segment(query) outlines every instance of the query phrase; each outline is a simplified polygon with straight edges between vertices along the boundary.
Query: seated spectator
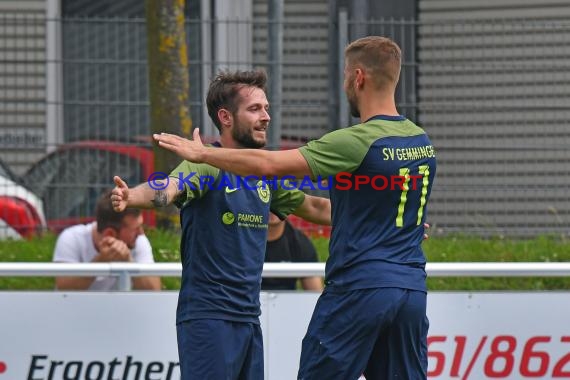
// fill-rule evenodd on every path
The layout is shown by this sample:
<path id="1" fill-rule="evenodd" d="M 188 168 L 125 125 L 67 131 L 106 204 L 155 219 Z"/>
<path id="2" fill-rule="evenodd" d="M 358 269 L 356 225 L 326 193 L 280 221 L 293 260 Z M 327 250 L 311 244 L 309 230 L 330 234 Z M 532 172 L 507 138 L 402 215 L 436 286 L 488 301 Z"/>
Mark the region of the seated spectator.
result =
<path id="1" fill-rule="evenodd" d="M 151 245 L 143 230 L 143 219 L 140 209 L 127 209 L 119 214 L 113 210 L 110 198 L 110 192 L 106 192 L 99 199 L 96 206 L 96 221 L 89 224 L 82 224 L 69 227 L 64 230 L 57 239 L 53 260 L 55 262 L 71 263 L 94 262 L 126 262 L 149 263 L 154 263 Z M 56 278 L 56 288 L 60 290 L 95 290 L 102 291 L 117 290 L 118 277 L 109 276 L 91 277 L 72 277 L 62 276 Z M 160 290 L 161 282 L 159 277 L 148 276 L 146 277 L 132 277 L 132 288 L 140 290 Z"/>
<path id="2" fill-rule="evenodd" d="M 299 230 L 294 228 L 289 222 L 280 220 L 276 215 L 270 213 L 268 228 L 268 236 L 266 249 L 265 262 L 318 262 L 318 258 L 316 250 L 310 239 Z M 298 278 L 271 278 L 263 277 L 261 286 L 262 290 L 295 290 Z M 299 278 L 301 285 L 304 290 L 323 291 L 323 283 L 321 277 L 317 276 Z"/>

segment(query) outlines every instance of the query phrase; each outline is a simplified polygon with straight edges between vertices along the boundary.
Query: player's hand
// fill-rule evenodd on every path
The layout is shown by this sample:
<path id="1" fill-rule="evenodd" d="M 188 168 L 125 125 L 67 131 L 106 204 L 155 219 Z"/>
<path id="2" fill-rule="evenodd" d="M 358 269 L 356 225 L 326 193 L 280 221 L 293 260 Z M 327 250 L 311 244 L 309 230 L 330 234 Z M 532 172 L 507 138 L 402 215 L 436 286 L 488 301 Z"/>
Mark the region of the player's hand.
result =
<path id="1" fill-rule="evenodd" d="M 426 232 L 425 231 L 429 229 L 430 227 L 431 226 L 427 223 L 424 223 L 424 234 L 423 237 L 424 240 L 427 240 L 429 237 L 428 233 Z"/>
<path id="2" fill-rule="evenodd" d="M 130 250 L 126 244 L 126 243 L 119 239 L 112 237 L 108 236 L 103 238 L 99 244 L 99 254 L 98 261 L 105 262 L 121 262 L 132 261 L 132 258 Z"/>
<path id="3" fill-rule="evenodd" d="M 128 204 L 129 190 L 128 185 L 118 176 L 114 176 L 115 187 L 111 193 L 111 201 L 114 211 L 119 212 L 124 211 Z"/>
<path id="4" fill-rule="evenodd" d="M 153 138 L 157 141 L 159 146 L 171 151 L 176 154 L 182 159 L 196 163 L 203 163 L 203 156 L 206 149 L 203 144 L 200 137 L 198 128 L 195 128 L 193 132 L 193 140 L 189 140 L 185 138 L 176 135 L 165 133 L 157 134 L 153 134 Z"/>

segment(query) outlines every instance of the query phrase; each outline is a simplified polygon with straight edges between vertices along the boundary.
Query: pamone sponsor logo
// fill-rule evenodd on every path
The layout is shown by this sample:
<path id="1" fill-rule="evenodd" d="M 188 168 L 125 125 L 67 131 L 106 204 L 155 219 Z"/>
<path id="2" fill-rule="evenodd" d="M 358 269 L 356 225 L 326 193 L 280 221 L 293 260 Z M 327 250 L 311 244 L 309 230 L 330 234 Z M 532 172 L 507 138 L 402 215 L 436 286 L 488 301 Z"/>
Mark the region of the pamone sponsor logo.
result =
<path id="1" fill-rule="evenodd" d="M 106 362 L 98 360 L 87 361 L 83 360 L 60 360 L 51 358 L 46 355 L 32 355 L 28 371 L 27 380 L 145 380 L 149 379 L 156 380 L 180 380 L 179 362 L 147 361 L 142 361 L 134 360 L 132 356 L 127 356 L 123 359 L 115 358 Z"/>
<path id="2" fill-rule="evenodd" d="M 238 221 L 241 222 L 259 223 L 263 223 L 263 215 L 252 214 L 242 213 L 238 213 Z"/>

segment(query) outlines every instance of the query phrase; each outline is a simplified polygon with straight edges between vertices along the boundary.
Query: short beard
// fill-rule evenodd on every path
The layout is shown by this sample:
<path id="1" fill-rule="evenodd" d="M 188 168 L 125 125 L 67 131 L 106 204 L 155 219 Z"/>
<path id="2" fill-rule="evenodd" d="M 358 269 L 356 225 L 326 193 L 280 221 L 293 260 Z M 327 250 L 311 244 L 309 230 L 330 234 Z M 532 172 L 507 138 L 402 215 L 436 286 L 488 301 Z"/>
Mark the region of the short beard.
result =
<path id="1" fill-rule="evenodd" d="M 351 100 L 352 99 L 348 99 L 349 104 L 350 108 L 351 115 L 355 118 L 360 118 L 360 112 L 358 106 L 356 102 Z"/>
<path id="2" fill-rule="evenodd" d="M 232 130 L 232 137 L 236 143 L 240 146 L 244 148 L 253 149 L 257 149 L 262 148 L 266 145 L 266 141 L 257 141 L 253 139 L 251 130 L 247 129 L 242 131 L 237 123 Z"/>
<path id="3" fill-rule="evenodd" d="M 359 118 L 360 116 L 360 110 L 359 110 L 357 101 L 354 89 L 351 87 L 347 87 L 345 91 L 346 98 L 348 102 L 350 109 L 350 111 L 351 115 L 355 118 Z"/>

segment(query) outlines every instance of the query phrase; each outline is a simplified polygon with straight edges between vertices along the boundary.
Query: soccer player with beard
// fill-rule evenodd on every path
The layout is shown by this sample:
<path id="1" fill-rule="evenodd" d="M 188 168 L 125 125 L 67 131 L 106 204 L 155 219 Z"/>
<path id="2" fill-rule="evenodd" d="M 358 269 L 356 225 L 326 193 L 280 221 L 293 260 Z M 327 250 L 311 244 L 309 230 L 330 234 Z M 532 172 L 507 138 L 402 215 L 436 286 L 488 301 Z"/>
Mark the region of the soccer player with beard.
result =
<path id="1" fill-rule="evenodd" d="M 155 190 L 147 182 L 132 189 L 119 177 L 114 178 L 116 186 L 110 197 L 116 212 L 129 207 L 148 208 L 165 206 L 173 202 L 180 207 L 182 233 L 181 242 L 182 280 L 177 309 L 177 338 L 182 379 L 243 379 L 258 380 L 264 377 L 262 336 L 259 319 L 261 274 L 263 268 L 269 211 L 283 218 L 292 213 L 319 224 L 330 224 L 330 200 L 323 198 L 309 196 L 298 190 L 288 191 L 270 184 L 262 185 L 254 178 L 241 178 L 230 172 L 205 164 L 198 164 L 184 161 L 171 172 L 168 184 L 164 190 Z M 220 132 L 220 141 L 212 145 L 221 149 L 262 148 L 266 143 L 266 132 L 270 119 L 265 89 L 267 77 L 263 71 L 222 72 L 211 82 L 206 100 L 209 115 Z"/>
<path id="2" fill-rule="evenodd" d="M 161 146 L 190 161 L 207 163 L 242 175 L 283 176 L 334 178 L 339 174 L 353 179 L 352 186 L 340 188 L 336 178 L 329 188 L 333 211 L 333 226 L 325 275 L 325 289 L 318 301 L 303 342 L 298 379 L 357 379 L 363 372 L 367 380 L 384 379 L 400 379 L 415 380 L 427 378 L 427 342 L 428 322 L 426 314 L 427 291 L 425 266 L 426 260 L 421 247 L 428 202 L 436 170 L 435 152 L 426 132 L 396 110 L 395 92 L 401 69 L 401 51 L 396 43 L 386 37 L 370 36 L 353 41 L 345 50 L 344 87 L 353 117 L 360 117 L 361 124 L 334 131 L 298 149 L 279 151 L 211 149 L 203 146 L 196 131 L 193 142 L 167 133 L 153 136 Z M 384 186 L 378 178 L 398 179 L 399 186 Z"/>

